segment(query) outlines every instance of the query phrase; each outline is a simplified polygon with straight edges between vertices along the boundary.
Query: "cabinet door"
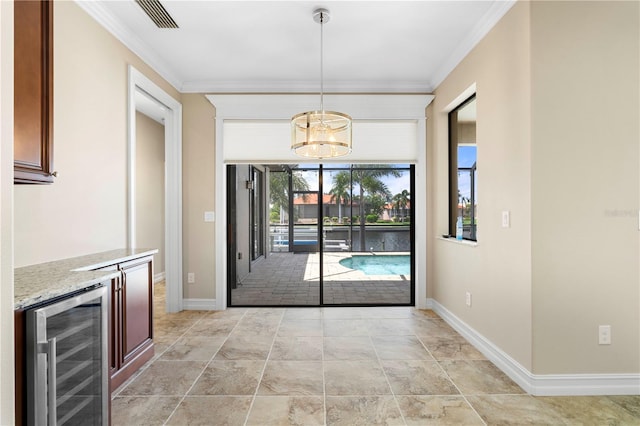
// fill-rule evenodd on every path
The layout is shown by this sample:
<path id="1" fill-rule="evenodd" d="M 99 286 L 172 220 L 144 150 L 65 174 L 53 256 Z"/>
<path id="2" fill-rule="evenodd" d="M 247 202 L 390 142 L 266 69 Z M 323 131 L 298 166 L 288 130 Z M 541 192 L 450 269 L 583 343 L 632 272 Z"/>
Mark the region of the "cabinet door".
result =
<path id="1" fill-rule="evenodd" d="M 119 265 L 123 276 L 123 283 L 121 293 L 122 324 L 121 329 L 121 362 L 125 363 L 152 344 L 153 333 L 152 328 L 153 320 L 152 311 L 153 269 L 152 256 Z"/>
<path id="2" fill-rule="evenodd" d="M 14 4 L 14 179 L 15 183 L 49 183 L 53 181 L 53 63 L 53 1 L 37 1 L 17 0 Z"/>

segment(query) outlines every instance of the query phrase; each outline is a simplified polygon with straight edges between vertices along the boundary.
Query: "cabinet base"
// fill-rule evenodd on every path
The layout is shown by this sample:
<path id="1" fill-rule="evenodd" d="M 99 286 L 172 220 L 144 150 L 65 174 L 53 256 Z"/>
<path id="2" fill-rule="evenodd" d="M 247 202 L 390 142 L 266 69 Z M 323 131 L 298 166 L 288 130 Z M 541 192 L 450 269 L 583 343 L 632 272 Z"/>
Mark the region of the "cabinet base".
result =
<path id="1" fill-rule="evenodd" d="M 111 394 L 146 363 L 154 357 L 155 352 L 153 343 L 149 342 L 146 347 L 142 348 L 134 358 L 127 362 L 127 364 L 121 368 L 111 376 L 109 386 Z"/>

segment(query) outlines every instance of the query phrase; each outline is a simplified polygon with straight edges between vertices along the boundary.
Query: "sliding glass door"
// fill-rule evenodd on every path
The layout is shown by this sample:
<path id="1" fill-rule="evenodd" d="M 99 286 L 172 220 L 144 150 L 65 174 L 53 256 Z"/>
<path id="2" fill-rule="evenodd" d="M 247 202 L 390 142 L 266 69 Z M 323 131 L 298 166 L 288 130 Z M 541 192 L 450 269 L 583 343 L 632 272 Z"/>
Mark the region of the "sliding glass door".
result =
<path id="1" fill-rule="evenodd" d="M 413 169 L 408 165 L 337 165 L 323 167 L 323 213 L 322 230 L 323 234 L 322 271 L 322 297 L 324 305 L 413 305 L 413 284 L 411 271 L 413 263 L 413 235 L 411 223 L 411 202 Z"/>
<path id="2" fill-rule="evenodd" d="M 259 204 L 263 203 L 262 211 L 268 212 L 269 221 L 268 232 L 262 231 L 258 221 L 251 220 L 253 252 L 251 269 L 248 274 L 239 273 L 236 288 L 230 287 L 229 305 L 234 306 L 414 305 L 413 265 L 414 235 L 412 220 L 413 166 L 406 164 L 367 165 L 334 164 L 328 165 L 306 164 L 302 165 L 268 165 L 252 168 L 252 217 L 259 217 Z M 267 236 L 263 258 L 259 256 L 260 234 Z M 242 229 L 242 215 L 239 207 L 235 226 Z M 242 258 L 238 256 L 236 270 L 242 271 Z"/>

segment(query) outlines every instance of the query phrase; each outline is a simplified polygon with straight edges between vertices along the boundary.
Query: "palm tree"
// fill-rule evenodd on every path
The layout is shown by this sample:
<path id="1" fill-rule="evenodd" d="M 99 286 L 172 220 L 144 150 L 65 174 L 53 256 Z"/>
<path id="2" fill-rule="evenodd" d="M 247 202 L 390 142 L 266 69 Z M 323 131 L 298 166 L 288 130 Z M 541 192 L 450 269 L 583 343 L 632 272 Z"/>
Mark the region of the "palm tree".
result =
<path id="1" fill-rule="evenodd" d="M 331 194 L 330 201 L 336 200 L 338 207 L 338 217 L 339 215 L 338 223 L 343 224 L 342 211 L 342 204 L 349 200 L 350 194 L 350 177 L 349 173 L 345 171 L 341 171 L 334 176 L 333 181 L 333 185 L 328 194 Z"/>
<path id="2" fill-rule="evenodd" d="M 386 165 L 378 165 L 374 166 L 362 165 L 354 165 L 352 175 L 354 184 L 358 184 L 359 188 L 359 206 L 360 240 L 360 250 L 365 252 L 365 215 L 364 196 L 365 192 L 371 195 L 377 194 L 386 198 L 390 198 L 390 192 L 387 186 L 380 178 L 389 176 L 398 177 L 402 176 L 401 172 Z"/>
<path id="3" fill-rule="evenodd" d="M 304 191 L 309 190 L 309 185 L 302 175 L 290 169 L 297 166 L 294 165 L 284 171 L 276 171 L 270 172 L 270 203 L 280 211 L 280 217 L 281 223 L 284 216 L 284 212 L 288 213 L 289 203 L 289 176 L 292 176 L 293 191 Z"/>
<path id="4" fill-rule="evenodd" d="M 400 209 L 402 213 L 402 217 L 401 221 L 404 222 L 405 212 L 405 208 L 407 207 L 410 200 L 410 194 L 408 190 L 404 190 L 400 193 L 396 194 L 393 198 L 393 200 L 396 206 Z"/>

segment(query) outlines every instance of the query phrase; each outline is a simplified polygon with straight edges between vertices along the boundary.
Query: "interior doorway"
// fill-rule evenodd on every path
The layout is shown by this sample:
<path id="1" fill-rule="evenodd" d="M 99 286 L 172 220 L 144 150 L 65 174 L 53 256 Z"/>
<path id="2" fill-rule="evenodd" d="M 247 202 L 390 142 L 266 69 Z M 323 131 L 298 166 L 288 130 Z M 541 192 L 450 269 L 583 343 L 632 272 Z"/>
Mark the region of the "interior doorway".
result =
<path id="1" fill-rule="evenodd" d="M 412 207 L 414 188 L 414 166 L 409 164 L 318 164 L 248 165 L 227 165 L 227 216 L 228 226 L 227 281 L 228 306 L 346 306 L 415 305 L 415 249 Z M 267 242 L 264 255 L 247 257 L 262 242 Z M 258 225 L 254 217 L 268 217 L 268 226 Z M 259 175 L 265 184 L 259 184 L 254 170 L 263 170 Z M 257 209 L 255 200 L 264 200 Z"/>
<path id="2" fill-rule="evenodd" d="M 149 79 L 133 67 L 129 65 L 128 72 L 128 180 L 127 188 L 128 198 L 127 226 L 128 230 L 128 249 L 144 248 L 137 241 L 137 189 L 136 179 L 137 155 L 136 114 L 140 110 L 148 107 L 160 116 L 164 125 L 164 233 L 164 258 L 166 290 L 166 312 L 177 312 L 182 310 L 183 302 L 182 277 L 182 105 Z"/>
<path id="3" fill-rule="evenodd" d="M 154 282 L 165 280 L 165 213 L 164 209 L 165 199 L 165 132 L 164 119 L 149 108 L 139 107 L 142 103 L 138 102 L 139 109 L 136 114 L 136 152 L 135 183 L 136 187 L 135 226 L 135 241 L 139 247 L 148 248 L 157 248 L 158 252 L 154 257 Z"/>

